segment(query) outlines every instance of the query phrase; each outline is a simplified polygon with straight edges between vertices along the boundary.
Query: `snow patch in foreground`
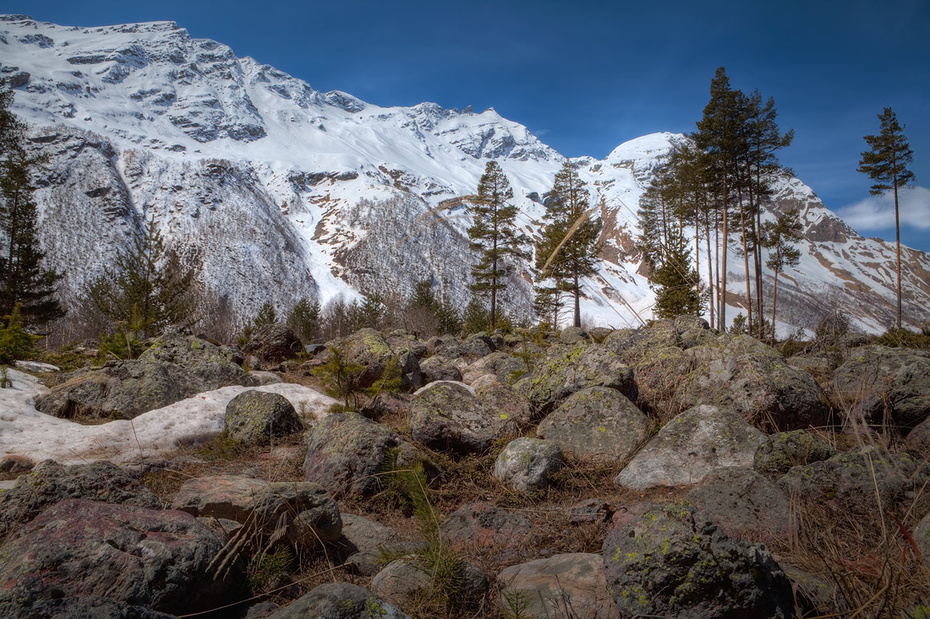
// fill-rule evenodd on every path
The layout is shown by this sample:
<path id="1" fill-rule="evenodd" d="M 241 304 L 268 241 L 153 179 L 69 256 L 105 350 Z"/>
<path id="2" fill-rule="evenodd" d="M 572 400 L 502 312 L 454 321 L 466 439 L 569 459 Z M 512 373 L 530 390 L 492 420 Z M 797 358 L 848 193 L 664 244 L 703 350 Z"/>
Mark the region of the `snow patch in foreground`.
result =
<path id="1" fill-rule="evenodd" d="M 295 384 L 283 383 L 253 387 L 231 386 L 199 394 L 168 406 L 145 413 L 131 420 L 116 420 L 99 425 L 87 426 L 41 413 L 35 409 L 35 397 L 47 389 L 33 376 L 10 369 L 6 372 L 13 384 L 12 388 L 0 389 L 0 459 L 13 455 L 23 456 L 37 463 L 46 459 L 53 459 L 63 464 L 74 464 L 100 461 L 125 462 L 141 456 L 151 456 L 172 452 L 183 446 L 198 444 L 212 439 L 223 431 L 225 410 L 229 401 L 243 391 L 251 390 L 278 393 L 290 401 L 301 417 L 314 416 L 321 419 L 337 401 L 310 388 Z"/>

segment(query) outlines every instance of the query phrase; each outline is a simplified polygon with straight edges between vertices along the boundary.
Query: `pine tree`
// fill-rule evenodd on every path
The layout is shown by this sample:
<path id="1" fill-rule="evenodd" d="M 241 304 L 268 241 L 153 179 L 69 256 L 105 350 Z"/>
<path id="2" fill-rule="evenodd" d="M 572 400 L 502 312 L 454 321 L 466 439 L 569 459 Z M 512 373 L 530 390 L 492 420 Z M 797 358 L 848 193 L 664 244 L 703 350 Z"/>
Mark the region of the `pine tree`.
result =
<path id="1" fill-rule="evenodd" d="M 775 339 L 777 292 L 778 276 L 786 266 L 794 266 L 798 264 L 800 257 L 800 251 L 790 242 L 799 240 L 802 227 L 797 210 L 779 215 L 775 222 L 766 222 L 763 226 L 764 246 L 774 250 L 766 264 L 774 272 L 774 281 L 772 302 L 771 343 L 774 347 Z"/>
<path id="2" fill-rule="evenodd" d="M 54 270 L 43 267 L 45 253 L 39 246 L 37 227 L 37 206 L 33 197 L 34 189 L 30 181 L 33 169 L 41 160 L 28 156 L 23 146 L 25 127 L 8 108 L 12 102 L 12 92 L 0 92 L 0 315 L 11 315 L 15 306 L 20 304 L 22 320 L 27 327 L 33 327 L 61 317 L 66 314 L 55 297 L 57 283 L 63 277 Z"/>
<path id="3" fill-rule="evenodd" d="M 480 252 L 480 258 L 471 271 L 474 281 L 469 288 L 476 294 L 490 297 L 490 329 L 495 329 L 498 312 L 498 293 L 506 288 L 503 278 L 510 272 L 512 265 L 507 258 L 523 256 L 520 246 L 527 240 L 518 231 L 516 225 L 517 207 L 508 203 L 513 197 L 513 192 L 505 174 L 497 162 L 489 161 L 479 183 L 475 200 L 468 208 L 474 223 L 467 230 L 472 249 Z"/>
<path id="4" fill-rule="evenodd" d="M 536 266 L 540 271 L 540 280 L 554 279 L 556 289 L 570 293 L 574 300 L 574 327 L 580 327 L 581 278 L 594 274 L 597 257 L 597 242 L 601 227 L 601 219 L 593 218 L 589 205 L 589 195 L 575 165 L 566 161 L 560 172 L 556 174 L 545 216 L 547 223 L 536 246 Z"/>
<path id="5" fill-rule="evenodd" d="M 195 270 L 191 267 L 185 267 L 176 253 L 166 246 L 153 218 L 146 223 L 144 229 L 136 235 L 130 248 L 117 254 L 115 269 L 106 268 L 103 274 L 90 282 L 85 293 L 85 298 L 91 307 L 115 322 L 127 324 L 133 322 L 146 337 L 158 336 L 168 325 L 184 325 L 190 322 L 193 305 L 190 293 L 195 280 Z"/>
<path id="6" fill-rule="evenodd" d="M 902 299 L 899 209 L 899 190 L 915 180 L 914 173 L 906 168 L 913 160 L 913 153 L 903 132 L 904 127 L 899 124 L 892 108 L 884 108 L 883 113 L 878 116 L 880 123 L 880 131 L 878 135 L 867 135 L 863 137 L 871 149 L 862 153 L 858 171 L 866 174 L 875 182 L 870 189 L 871 195 L 882 195 L 888 190 L 893 190 L 895 209 L 896 247 L 897 305 L 896 328 L 901 330 L 902 318 Z"/>
<path id="7" fill-rule="evenodd" d="M 658 257 L 661 263 L 655 270 L 650 279 L 652 288 L 656 295 L 654 313 L 657 318 L 672 318 L 682 315 L 692 315 L 699 316 L 703 310 L 703 302 L 697 273 L 692 267 L 690 252 L 684 238 L 677 229 L 671 228 L 668 241 Z"/>
<path id="8" fill-rule="evenodd" d="M 699 151 L 707 155 L 708 169 L 711 176 L 719 215 L 719 222 L 722 228 L 720 241 L 716 244 L 722 254 L 716 262 L 719 273 L 717 280 L 717 328 L 723 331 L 726 325 L 725 301 L 726 297 L 728 240 L 730 235 L 730 213 L 733 194 L 737 187 L 738 161 L 743 142 L 742 130 L 744 117 L 741 108 L 741 99 L 746 97 L 738 90 L 732 89 L 724 68 L 720 67 L 716 71 L 710 87 L 710 100 L 704 109 L 702 120 L 697 123 L 698 131 L 691 135 Z"/>
<path id="9" fill-rule="evenodd" d="M 307 343 L 312 342 L 318 336 L 321 316 L 321 308 L 318 300 L 311 303 L 307 298 L 301 298 L 293 307 L 287 318 L 286 323 L 294 332 L 302 342 Z"/>

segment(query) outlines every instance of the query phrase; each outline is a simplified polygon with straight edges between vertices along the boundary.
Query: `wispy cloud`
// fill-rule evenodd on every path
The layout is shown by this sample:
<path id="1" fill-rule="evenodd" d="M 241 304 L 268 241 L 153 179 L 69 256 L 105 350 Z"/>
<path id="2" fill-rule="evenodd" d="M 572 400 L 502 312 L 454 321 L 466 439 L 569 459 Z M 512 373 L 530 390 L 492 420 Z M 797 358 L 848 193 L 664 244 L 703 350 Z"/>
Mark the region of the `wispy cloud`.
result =
<path id="1" fill-rule="evenodd" d="M 894 199 L 891 191 L 879 196 L 872 196 L 859 202 L 840 208 L 836 213 L 859 232 L 894 229 Z M 901 225 L 914 227 L 923 230 L 930 229 L 930 189 L 919 186 L 899 190 L 899 208 Z"/>

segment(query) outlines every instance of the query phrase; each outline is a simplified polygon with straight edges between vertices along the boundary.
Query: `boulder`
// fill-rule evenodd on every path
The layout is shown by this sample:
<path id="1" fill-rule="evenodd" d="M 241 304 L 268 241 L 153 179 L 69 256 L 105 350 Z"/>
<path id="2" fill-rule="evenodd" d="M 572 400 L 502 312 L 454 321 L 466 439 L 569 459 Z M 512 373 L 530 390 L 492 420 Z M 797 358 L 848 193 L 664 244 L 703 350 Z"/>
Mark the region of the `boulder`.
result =
<path id="1" fill-rule="evenodd" d="M 349 572 L 366 576 L 375 576 L 383 567 L 382 558 L 385 552 L 395 554 L 413 554 L 422 550 L 425 544 L 421 541 L 402 541 L 395 530 L 365 517 L 351 514 L 342 513 L 343 522 L 342 537 L 339 541 L 342 554 L 345 558 L 343 564 Z"/>
<path id="2" fill-rule="evenodd" d="M 232 399 L 227 405 L 225 413 L 225 432 L 234 442 L 252 445 L 267 445 L 274 439 L 303 431 L 303 426 L 292 404 L 280 394 L 250 390 L 241 393 Z"/>
<path id="3" fill-rule="evenodd" d="M 494 376 L 488 376 L 475 382 L 472 386 L 475 390 L 477 399 L 494 412 L 504 423 L 504 432 L 511 433 L 516 433 L 532 424 L 534 417 L 532 409 L 528 401 L 514 388 L 508 384 L 500 382 Z"/>
<path id="4" fill-rule="evenodd" d="M 515 548 L 523 545 L 532 533 L 532 524 L 526 517 L 519 513 L 500 508 L 488 503 L 478 502 L 464 505 L 447 516 L 441 527 L 442 537 L 454 546 L 463 546 Z"/>
<path id="5" fill-rule="evenodd" d="M 532 374 L 518 382 L 516 386 L 537 410 L 547 413 L 572 394 L 586 388 L 600 386 L 614 389 L 631 398 L 636 398 L 636 389 L 631 368 L 626 364 L 620 356 L 608 349 L 594 344 L 587 344 L 582 342 L 571 346 L 557 345 L 550 348 L 545 358 L 534 364 Z"/>
<path id="6" fill-rule="evenodd" d="M 423 384 L 423 380 L 416 355 L 408 349 L 395 350 L 379 331 L 369 328 L 364 328 L 340 340 L 326 344 L 330 350 L 337 350 L 344 355 L 347 362 L 360 365 L 364 368 L 357 381 L 360 388 L 367 388 L 380 379 L 389 365 L 396 364 L 405 387 L 417 387 Z"/>
<path id="7" fill-rule="evenodd" d="M 47 414 L 63 418 L 82 416 L 97 418 L 118 418 L 131 419 L 145 412 L 166 406 L 199 393 L 231 385 L 250 385 L 251 380 L 237 363 L 240 359 L 235 352 L 195 337 L 182 335 L 172 331 L 157 339 L 138 359 L 113 362 L 98 370 L 83 370 L 63 376 L 63 382 L 36 398 L 36 408 Z"/>
<path id="8" fill-rule="evenodd" d="M 747 467 L 731 467 L 714 471 L 707 475 L 702 482 L 688 493 L 685 498 L 699 510 L 704 517 L 716 524 L 729 536 L 746 540 L 769 543 L 786 540 L 790 532 L 790 501 L 777 484 Z"/>
<path id="9" fill-rule="evenodd" d="M 853 418 L 871 424 L 881 424 L 889 420 L 903 430 L 911 430 L 930 416 L 930 352 L 877 346 L 863 346 L 853 351 L 847 361 L 835 370 L 833 384 L 834 392 L 838 405 L 851 414 Z"/>
<path id="10" fill-rule="evenodd" d="M 52 460 L 47 460 L 38 464 L 30 474 L 20 476 L 12 489 L 0 493 L 0 537 L 4 536 L 17 525 L 31 520 L 48 507 L 65 499 L 82 498 L 113 504 L 121 504 L 158 509 L 163 504 L 150 490 L 123 469 L 109 462 L 64 466 Z"/>
<path id="11" fill-rule="evenodd" d="M 508 615 L 531 618 L 568 617 L 582 617 L 594 619 L 619 619 L 620 615 L 607 585 L 602 556 L 597 554 L 569 553 L 523 563 L 506 568 L 498 574 L 496 581 L 500 597 L 500 605 Z"/>
<path id="12" fill-rule="evenodd" d="M 502 351 L 498 351 L 480 358 L 464 367 L 462 371 L 462 381 L 473 386 L 481 378 L 489 375 L 495 377 L 497 381 L 510 385 L 527 373 L 527 365 L 522 359 Z"/>
<path id="13" fill-rule="evenodd" d="M 395 607 L 370 591 L 359 586 L 347 583 L 333 582 L 318 586 L 302 597 L 269 615 L 266 619 L 304 619 L 308 618 L 343 619 L 411 619 Z"/>
<path id="14" fill-rule="evenodd" d="M 331 495 L 318 484 L 307 482 L 271 482 L 247 477 L 227 475 L 195 478 L 184 483 L 173 498 L 172 507 L 199 517 L 205 517 L 235 521 L 247 527 L 244 534 L 257 541 L 279 538 L 282 542 L 311 548 L 323 542 L 334 542 L 341 537 L 342 523 L 339 510 Z"/>
<path id="15" fill-rule="evenodd" d="M 414 449 L 403 442 L 390 430 L 356 413 L 346 412 L 328 415 L 318 422 L 306 435 L 307 451 L 303 466 L 303 478 L 321 485 L 338 499 L 344 496 L 371 496 L 382 489 L 381 472 L 389 451 L 407 445 L 407 449 Z"/>
<path id="16" fill-rule="evenodd" d="M 74 596 L 40 601 L 28 608 L 13 604 L 0 604 L 0 615 L 8 619 L 62 619 L 66 618 L 85 619 L 176 619 L 175 615 L 158 612 L 144 607 L 132 605 L 113 599 L 97 596 Z"/>
<path id="17" fill-rule="evenodd" d="M 434 570 L 421 559 L 416 557 L 408 559 L 399 559 L 391 562 L 372 579 L 371 590 L 401 608 L 409 608 L 415 606 L 418 601 L 428 597 L 436 587 L 445 584 L 458 587 L 453 597 L 458 604 L 476 606 L 486 593 L 488 586 L 487 578 L 477 568 L 460 561 L 456 567 L 459 572 L 456 583 L 434 583 Z"/>
<path id="18" fill-rule="evenodd" d="M 564 460 L 562 452 L 558 445 L 550 441 L 521 437 L 508 444 L 501 452 L 496 460 L 493 472 L 493 476 L 504 484 L 521 492 L 528 493 L 545 488 L 549 483 L 549 478 L 564 466 Z"/>
<path id="19" fill-rule="evenodd" d="M 897 507 L 910 504 L 926 482 L 930 481 L 930 463 L 907 454 L 889 452 L 877 446 L 854 447 L 825 460 L 791 468 L 777 483 L 788 496 L 803 503 L 811 503 L 848 514 L 859 514 L 870 517 L 884 510 L 893 511 Z"/>
<path id="20" fill-rule="evenodd" d="M 432 382 L 445 380 L 462 382 L 462 373 L 450 358 L 439 356 L 433 356 L 420 361 L 420 369 L 423 379 L 423 383 L 427 384 Z"/>
<path id="21" fill-rule="evenodd" d="M 733 466 L 752 467 L 755 452 L 764 441 L 764 435 L 735 413 L 719 407 L 704 405 L 687 410 L 665 425 L 634 457 L 613 481 L 615 485 L 636 490 L 666 486 L 685 486 L 698 483 L 714 470 Z"/>
<path id="22" fill-rule="evenodd" d="M 431 449 L 459 453 L 481 452 L 489 448 L 494 440 L 499 437 L 508 424 L 509 416 L 491 409 L 479 400 L 472 389 L 461 383 L 443 381 L 429 384 L 416 392 L 410 404 L 409 426 L 413 439 Z"/>
<path id="23" fill-rule="evenodd" d="M 836 450 L 828 443 L 820 437 L 805 430 L 795 430 L 773 434 L 767 437 L 755 454 L 753 468 L 758 472 L 773 481 L 777 480 L 794 466 L 806 465 L 818 461 L 825 460 L 836 454 Z"/>
<path id="24" fill-rule="evenodd" d="M 719 618 L 746 617 L 790 617 L 795 615 L 791 584 L 783 571 L 764 545 L 752 544 L 729 537 L 716 525 L 708 521 L 687 502 L 679 502 L 629 517 L 609 531 L 603 545 L 603 557 L 606 579 L 622 617 L 647 616 Z"/>
<path id="25" fill-rule="evenodd" d="M 272 323 L 260 327 L 254 330 L 246 343 L 242 348 L 244 354 L 256 357 L 261 361 L 271 363 L 276 363 L 293 358 L 303 351 L 303 346 L 296 334 L 286 325 L 279 323 Z"/>
<path id="26" fill-rule="evenodd" d="M 648 419 L 628 398 L 615 389 L 604 387 L 592 387 L 578 391 L 565 400 L 556 410 L 544 418 L 537 428 L 538 435 L 559 445 L 566 453 L 577 458 L 601 464 L 613 463 L 627 459 L 648 435 Z"/>
<path id="27" fill-rule="evenodd" d="M 66 499 L 49 508 L 13 534 L 0 548 L 4 561 L 0 563 L 0 602 L 30 606 L 45 600 L 71 596 L 101 596 L 129 604 L 149 607 L 157 611 L 179 614 L 214 608 L 236 599 L 235 579 L 231 576 L 226 580 L 215 579 L 207 573 L 210 563 L 226 542 L 190 514 L 172 510 L 157 510 L 125 505 L 114 505 L 83 499 Z"/>

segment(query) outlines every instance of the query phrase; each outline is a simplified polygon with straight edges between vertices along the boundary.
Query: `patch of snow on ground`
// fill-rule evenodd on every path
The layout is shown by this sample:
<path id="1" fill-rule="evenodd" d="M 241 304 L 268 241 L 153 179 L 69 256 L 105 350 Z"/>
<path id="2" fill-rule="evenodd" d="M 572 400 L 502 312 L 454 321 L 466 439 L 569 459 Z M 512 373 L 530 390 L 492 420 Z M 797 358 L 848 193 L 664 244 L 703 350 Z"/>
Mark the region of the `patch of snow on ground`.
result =
<path id="1" fill-rule="evenodd" d="M 323 417 L 335 400 L 307 387 L 288 383 L 281 383 L 256 387 L 231 386 L 199 394 L 168 406 L 145 413 L 131 420 L 117 420 L 98 425 L 84 425 L 44 414 L 35 409 L 35 396 L 47 390 L 33 376 L 11 369 L 6 371 L 14 386 L 0 390 L 0 459 L 13 455 L 23 456 L 37 463 L 46 459 L 53 459 L 63 464 L 74 464 L 100 461 L 125 462 L 141 456 L 150 456 L 168 453 L 186 445 L 195 445 L 212 439 L 223 431 L 226 405 L 235 396 L 250 389 L 281 394 L 291 402 L 301 417 L 314 416 Z"/>

